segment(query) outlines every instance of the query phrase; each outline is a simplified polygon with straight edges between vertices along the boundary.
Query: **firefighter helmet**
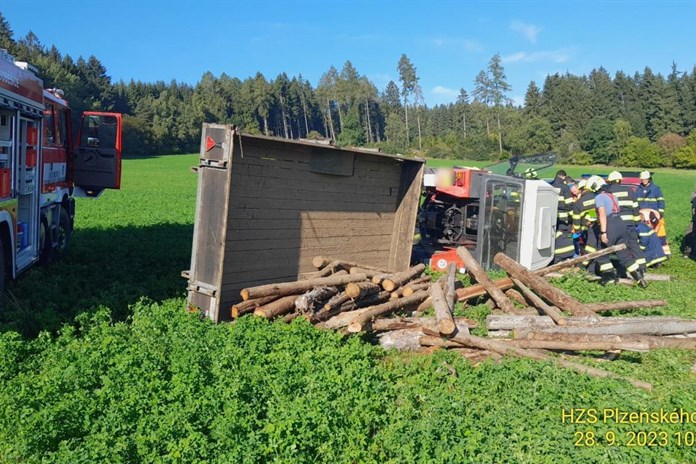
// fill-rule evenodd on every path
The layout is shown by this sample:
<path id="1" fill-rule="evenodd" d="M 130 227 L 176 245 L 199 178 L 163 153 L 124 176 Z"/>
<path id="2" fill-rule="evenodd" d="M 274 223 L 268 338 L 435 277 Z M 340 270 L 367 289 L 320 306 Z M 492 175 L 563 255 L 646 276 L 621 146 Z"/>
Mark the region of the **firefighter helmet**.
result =
<path id="1" fill-rule="evenodd" d="M 643 171 L 642 171 L 639 176 L 640 180 L 646 180 L 651 179 L 651 173 L 647 170 Z"/>
<path id="2" fill-rule="evenodd" d="M 538 175 L 536 169 L 531 167 L 527 168 L 524 172 L 524 178 L 529 179 L 538 179 Z"/>
<path id="3" fill-rule="evenodd" d="M 620 182 L 623 178 L 621 173 L 618 171 L 612 171 L 607 177 L 607 181 L 611 183 L 614 182 Z"/>
<path id="4" fill-rule="evenodd" d="M 580 179 L 577 184 L 578 188 L 582 190 L 588 188 L 587 183 L 587 179 Z"/>
<path id="5" fill-rule="evenodd" d="M 591 177 L 588 179 L 588 183 L 589 187 L 593 192 L 597 192 L 603 187 L 607 184 L 606 183 L 602 177 L 596 175 Z"/>

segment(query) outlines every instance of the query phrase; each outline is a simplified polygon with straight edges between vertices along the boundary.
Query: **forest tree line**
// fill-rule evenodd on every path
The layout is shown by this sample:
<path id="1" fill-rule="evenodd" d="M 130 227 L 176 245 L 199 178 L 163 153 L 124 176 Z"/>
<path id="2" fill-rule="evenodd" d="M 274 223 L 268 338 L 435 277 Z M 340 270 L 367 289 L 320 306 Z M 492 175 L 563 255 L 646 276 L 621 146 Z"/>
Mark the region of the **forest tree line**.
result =
<path id="1" fill-rule="evenodd" d="M 380 147 L 386 153 L 400 153 L 439 158 L 497 160 L 511 155 L 555 151 L 564 162 L 575 164 L 603 163 L 647 168 L 665 166 L 696 169 L 696 67 L 689 72 L 679 70 L 675 63 L 666 78 L 648 67 L 631 75 L 619 70 L 613 77 L 602 67 L 593 70 L 586 76 L 558 74 L 548 75 L 540 88 L 533 80 L 526 90 L 524 105 L 515 106 L 509 96 L 511 90 L 499 55 L 493 56 L 485 70 L 481 70 L 467 91 L 463 85 L 456 102 L 429 107 L 424 100 L 416 67 L 404 53 L 394 67 L 400 78 L 379 89 L 347 60 L 340 69 L 331 66 L 314 86 L 301 75 L 291 77 L 284 73 L 269 79 L 261 73 L 242 79 L 222 73 L 219 77 L 207 71 L 195 85 L 171 81 L 144 82 L 137 80 L 113 82 L 98 57 L 76 58 L 61 53 L 55 46 L 45 47 L 33 32 L 17 40 L 8 22 L 0 13 L 0 45 L 18 60 L 29 62 L 37 68 L 46 88 L 61 87 L 75 114 L 87 109 L 114 111 L 124 113 L 124 151 L 131 156 L 198 152 L 201 126 L 205 122 L 237 124 L 244 132 L 289 138 L 331 138 L 339 145 Z"/>

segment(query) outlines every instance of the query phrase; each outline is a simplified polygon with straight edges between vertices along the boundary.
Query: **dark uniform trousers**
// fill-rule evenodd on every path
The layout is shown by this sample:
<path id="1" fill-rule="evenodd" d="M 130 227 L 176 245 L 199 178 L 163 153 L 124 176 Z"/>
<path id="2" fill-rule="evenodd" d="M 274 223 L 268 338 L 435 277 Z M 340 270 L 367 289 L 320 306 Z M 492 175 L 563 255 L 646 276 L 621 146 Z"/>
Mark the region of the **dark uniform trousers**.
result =
<path id="1" fill-rule="evenodd" d="M 627 243 L 628 237 L 628 233 L 625 225 L 618 214 L 611 214 L 607 216 L 607 228 L 606 230 L 608 242 L 607 244 L 602 243 L 600 237 L 600 226 L 598 222 L 588 231 L 588 239 L 586 249 L 587 253 L 622 243 Z M 640 266 L 637 261 L 638 259 L 630 249 L 631 248 L 627 248 L 616 253 L 619 265 L 628 272 L 637 271 Z M 605 255 L 595 259 L 594 263 L 595 267 L 594 272 L 600 274 L 610 272 L 615 269 L 609 255 Z"/>

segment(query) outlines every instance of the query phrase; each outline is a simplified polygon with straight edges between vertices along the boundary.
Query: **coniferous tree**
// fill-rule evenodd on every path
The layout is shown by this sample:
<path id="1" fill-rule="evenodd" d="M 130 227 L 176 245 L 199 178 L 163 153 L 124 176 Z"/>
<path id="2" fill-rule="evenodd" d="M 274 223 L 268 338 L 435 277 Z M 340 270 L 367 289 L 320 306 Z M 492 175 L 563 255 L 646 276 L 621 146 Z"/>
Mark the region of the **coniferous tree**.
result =
<path id="1" fill-rule="evenodd" d="M 407 144 L 410 144 L 410 139 L 408 119 L 408 114 L 409 98 L 415 90 L 419 80 L 416 73 L 416 68 L 405 54 L 402 54 L 398 63 L 397 69 L 399 73 L 399 77 L 402 84 L 401 92 L 404 102 L 406 136 Z"/>

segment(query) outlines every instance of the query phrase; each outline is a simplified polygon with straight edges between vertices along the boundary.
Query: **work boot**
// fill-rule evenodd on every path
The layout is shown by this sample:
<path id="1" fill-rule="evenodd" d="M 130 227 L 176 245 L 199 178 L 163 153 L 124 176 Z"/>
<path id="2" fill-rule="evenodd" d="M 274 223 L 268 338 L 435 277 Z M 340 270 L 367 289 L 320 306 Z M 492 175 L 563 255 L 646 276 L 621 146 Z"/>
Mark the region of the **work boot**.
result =
<path id="1" fill-rule="evenodd" d="M 638 283 L 642 288 L 646 288 L 648 286 L 647 282 L 644 277 L 644 272 L 640 269 L 635 271 L 630 272 L 631 277 L 638 282 Z"/>
<path id="2" fill-rule="evenodd" d="M 618 284 L 619 280 L 618 274 L 617 274 L 616 270 L 613 270 L 602 273 L 601 276 L 600 285 L 605 286 L 611 284 Z"/>

